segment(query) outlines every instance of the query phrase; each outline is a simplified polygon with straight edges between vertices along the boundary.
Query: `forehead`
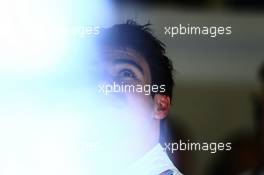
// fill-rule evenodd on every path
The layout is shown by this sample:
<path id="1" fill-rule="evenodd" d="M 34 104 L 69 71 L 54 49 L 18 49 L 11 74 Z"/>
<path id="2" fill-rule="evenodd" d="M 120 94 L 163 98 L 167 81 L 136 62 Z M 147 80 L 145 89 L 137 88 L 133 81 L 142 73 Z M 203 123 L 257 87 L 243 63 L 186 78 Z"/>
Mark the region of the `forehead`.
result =
<path id="1" fill-rule="evenodd" d="M 144 57 L 139 53 L 133 49 L 127 48 L 126 48 L 104 47 L 106 46 L 102 47 L 101 48 L 101 55 L 101 63 L 106 69 L 104 70 L 111 72 L 116 70 L 114 69 L 119 69 L 124 68 L 122 69 L 128 68 L 132 68 L 133 70 L 137 70 L 140 72 L 144 79 L 146 83 L 151 83 L 151 77 L 150 68 L 148 63 Z"/>
<path id="2" fill-rule="evenodd" d="M 141 69 L 142 72 L 147 75 L 150 76 L 150 68 L 148 63 L 144 57 L 139 53 L 133 49 L 127 48 L 119 48 L 107 47 L 103 47 L 102 50 L 102 61 L 109 64 L 114 63 L 112 64 L 117 63 L 132 64 L 138 68 Z"/>
<path id="3" fill-rule="evenodd" d="M 149 67 L 149 66 L 146 60 L 143 56 L 133 49 L 127 48 L 119 48 L 107 47 L 103 47 L 102 52 L 104 61 L 112 61 L 118 59 L 125 59 L 130 60 L 142 65 L 143 66 Z"/>

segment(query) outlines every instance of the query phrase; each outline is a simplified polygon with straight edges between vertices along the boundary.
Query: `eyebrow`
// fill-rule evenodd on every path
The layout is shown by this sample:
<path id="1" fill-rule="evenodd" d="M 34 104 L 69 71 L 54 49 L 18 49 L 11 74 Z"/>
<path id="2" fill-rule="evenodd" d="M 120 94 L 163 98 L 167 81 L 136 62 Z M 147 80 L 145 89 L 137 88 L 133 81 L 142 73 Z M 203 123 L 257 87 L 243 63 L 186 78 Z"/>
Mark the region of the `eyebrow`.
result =
<path id="1" fill-rule="evenodd" d="M 115 64 L 129 64 L 134 66 L 135 67 L 144 75 L 144 72 L 142 67 L 137 63 L 135 61 L 123 58 L 119 59 L 117 59 L 112 62 Z"/>

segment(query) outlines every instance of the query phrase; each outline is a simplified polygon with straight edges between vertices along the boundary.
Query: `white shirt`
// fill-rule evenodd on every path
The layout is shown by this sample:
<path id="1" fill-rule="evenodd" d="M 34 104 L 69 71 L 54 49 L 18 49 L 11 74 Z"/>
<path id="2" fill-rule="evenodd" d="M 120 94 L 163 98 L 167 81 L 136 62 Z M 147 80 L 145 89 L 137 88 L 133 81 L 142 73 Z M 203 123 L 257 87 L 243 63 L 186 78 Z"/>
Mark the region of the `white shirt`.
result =
<path id="1" fill-rule="evenodd" d="M 134 164 L 128 169 L 128 173 L 127 171 L 126 174 L 133 175 L 158 175 L 168 170 L 169 170 L 174 173 L 170 173 L 170 174 L 177 175 L 182 175 L 178 170 L 173 164 L 164 150 L 160 144 L 157 144 L 153 149 L 148 152 Z"/>

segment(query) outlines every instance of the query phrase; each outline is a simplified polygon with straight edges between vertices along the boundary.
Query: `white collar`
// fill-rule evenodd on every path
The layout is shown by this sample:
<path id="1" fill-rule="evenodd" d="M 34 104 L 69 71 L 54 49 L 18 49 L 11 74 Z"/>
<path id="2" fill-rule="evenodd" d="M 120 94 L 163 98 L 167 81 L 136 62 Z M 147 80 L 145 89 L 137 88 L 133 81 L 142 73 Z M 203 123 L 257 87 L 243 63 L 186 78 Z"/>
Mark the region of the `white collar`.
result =
<path id="1" fill-rule="evenodd" d="M 166 153 L 160 144 L 157 144 L 155 147 L 148 152 L 141 158 L 132 165 L 128 170 L 128 174 L 131 175 L 158 175 L 163 172 L 169 170 L 173 171 L 174 172 L 173 175 L 182 175 L 173 164 L 170 160 Z"/>

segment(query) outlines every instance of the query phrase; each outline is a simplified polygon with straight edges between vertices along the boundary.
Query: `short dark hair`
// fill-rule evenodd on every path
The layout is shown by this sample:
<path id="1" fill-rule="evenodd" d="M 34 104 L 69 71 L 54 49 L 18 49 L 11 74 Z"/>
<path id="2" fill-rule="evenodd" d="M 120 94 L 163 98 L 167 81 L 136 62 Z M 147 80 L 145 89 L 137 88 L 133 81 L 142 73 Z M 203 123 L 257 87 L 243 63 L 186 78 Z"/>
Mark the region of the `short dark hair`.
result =
<path id="1" fill-rule="evenodd" d="M 110 28 L 102 29 L 99 36 L 99 40 L 100 44 L 108 45 L 119 48 L 129 48 L 133 49 L 143 56 L 146 60 L 150 68 L 152 82 L 151 83 L 159 86 L 161 85 L 165 85 L 166 91 L 162 93 L 158 92 L 159 94 L 163 94 L 168 96 L 172 99 L 173 85 L 174 87 L 173 74 L 173 66 L 171 61 L 165 54 L 165 45 L 160 41 L 154 37 L 149 27 L 151 24 L 149 23 L 142 25 L 137 24 L 134 20 L 127 20 L 127 22 L 122 24 L 116 24 Z M 152 94 L 153 97 L 156 94 Z"/>

